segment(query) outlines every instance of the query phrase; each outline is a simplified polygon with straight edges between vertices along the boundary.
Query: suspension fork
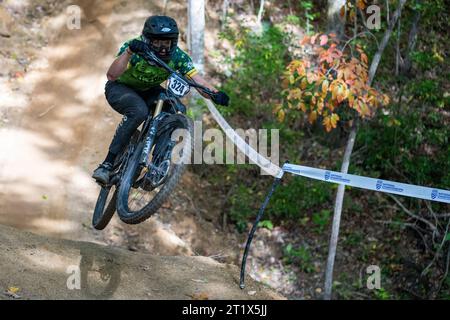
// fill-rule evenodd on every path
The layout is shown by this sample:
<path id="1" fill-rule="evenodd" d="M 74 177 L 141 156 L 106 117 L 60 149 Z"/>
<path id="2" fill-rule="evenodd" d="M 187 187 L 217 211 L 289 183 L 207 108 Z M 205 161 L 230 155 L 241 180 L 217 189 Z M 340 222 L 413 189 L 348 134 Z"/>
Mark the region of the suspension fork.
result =
<path id="1" fill-rule="evenodd" d="M 154 147 L 153 145 L 157 131 L 158 126 L 160 121 L 160 117 L 158 117 L 161 113 L 164 101 L 164 100 L 160 98 L 157 103 L 156 106 L 153 116 L 153 120 L 150 127 L 145 139 L 144 143 L 144 147 L 141 156 L 140 161 L 140 165 L 145 165 L 143 166 L 148 167 L 149 163 L 149 155 L 150 153 Z"/>

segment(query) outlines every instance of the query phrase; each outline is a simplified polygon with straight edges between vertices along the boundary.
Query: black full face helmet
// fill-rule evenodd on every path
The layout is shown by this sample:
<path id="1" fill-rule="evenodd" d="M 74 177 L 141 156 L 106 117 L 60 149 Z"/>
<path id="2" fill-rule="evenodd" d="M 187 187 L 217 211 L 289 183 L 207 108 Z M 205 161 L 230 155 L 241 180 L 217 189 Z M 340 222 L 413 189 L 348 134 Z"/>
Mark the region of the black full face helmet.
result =
<path id="1" fill-rule="evenodd" d="M 142 34 L 145 41 L 156 54 L 160 58 L 165 61 L 170 61 L 177 47 L 178 40 L 179 34 L 179 30 L 176 22 L 173 18 L 166 16 L 150 16 L 145 22 Z M 154 41 L 156 40 L 162 40 L 160 41 Z"/>

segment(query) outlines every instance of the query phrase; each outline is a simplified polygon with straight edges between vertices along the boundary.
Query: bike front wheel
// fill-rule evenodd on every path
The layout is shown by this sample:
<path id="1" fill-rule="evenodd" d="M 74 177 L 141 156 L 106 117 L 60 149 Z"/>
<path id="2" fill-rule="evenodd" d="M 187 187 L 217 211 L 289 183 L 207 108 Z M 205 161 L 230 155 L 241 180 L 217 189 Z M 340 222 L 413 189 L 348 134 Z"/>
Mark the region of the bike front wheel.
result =
<path id="1" fill-rule="evenodd" d="M 114 186 L 112 187 L 101 187 L 101 188 L 94 211 L 92 222 L 93 227 L 98 230 L 102 230 L 108 225 L 114 214 L 116 209 L 117 192 Z"/>

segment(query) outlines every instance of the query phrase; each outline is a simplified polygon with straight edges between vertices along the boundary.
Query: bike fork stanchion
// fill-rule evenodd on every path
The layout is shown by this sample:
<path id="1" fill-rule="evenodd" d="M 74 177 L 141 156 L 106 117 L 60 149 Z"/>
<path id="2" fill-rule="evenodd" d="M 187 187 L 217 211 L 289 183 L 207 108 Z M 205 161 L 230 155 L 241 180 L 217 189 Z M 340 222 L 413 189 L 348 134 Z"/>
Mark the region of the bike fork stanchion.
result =
<path id="1" fill-rule="evenodd" d="M 246 262 L 251 243 L 255 232 L 261 219 L 265 209 L 269 202 L 274 192 L 280 183 L 283 173 L 282 171 L 281 175 L 277 176 L 274 181 L 269 192 L 266 197 L 260 209 L 247 240 L 246 246 L 244 252 L 242 262 L 240 276 L 240 288 L 244 290 L 245 284 L 244 285 L 245 272 Z"/>

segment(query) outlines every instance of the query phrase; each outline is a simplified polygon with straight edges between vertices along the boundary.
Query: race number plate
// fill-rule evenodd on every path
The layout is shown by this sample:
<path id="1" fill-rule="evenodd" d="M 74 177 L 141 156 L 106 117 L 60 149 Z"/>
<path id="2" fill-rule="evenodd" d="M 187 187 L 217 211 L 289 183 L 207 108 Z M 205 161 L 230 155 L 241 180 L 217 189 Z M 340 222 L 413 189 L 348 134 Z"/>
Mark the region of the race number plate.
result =
<path id="1" fill-rule="evenodd" d="M 189 93 L 190 89 L 190 87 L 188 83 L 181 78 L 176 74 L 174 73 L 169 77 L 168 82 L 168 88 L 172 93 L 178 97 L 182 97 Z"/>

